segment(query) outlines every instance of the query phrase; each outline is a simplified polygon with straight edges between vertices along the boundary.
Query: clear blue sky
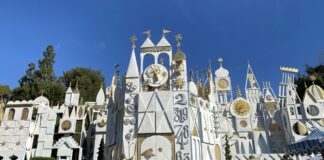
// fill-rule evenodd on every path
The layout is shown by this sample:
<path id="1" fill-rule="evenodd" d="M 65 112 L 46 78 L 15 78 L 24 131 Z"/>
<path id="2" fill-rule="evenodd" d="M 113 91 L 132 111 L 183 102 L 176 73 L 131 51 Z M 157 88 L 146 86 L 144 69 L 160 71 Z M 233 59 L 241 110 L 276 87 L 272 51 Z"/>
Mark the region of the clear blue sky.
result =
<path id="1" fill-rule="evenodd" d="M 239 83 L 243 89 L 245 78 L 247 62 L 250 61 L 259 82 L 271 81 L 276 90 L 280 77 L 279 66 L 285 65 L 295 67 L 304 70 L 305 64 L 318 65 L 320 53 L 324 51 L 324 0 L 206 0 L 202 1 L 190 0 L 142 0 L 56 0 L 28 1 L 2 0 L 0 5 L 0 84 L 8 84 L 12 88 L 18 86 L 18 80 L 25 72 L 29 63 L 38 61 L 42 56 L 42 52 L 48 44 L 53 44 L 56 50 L 56 56 L 55 71 L 58 76 L 62 75 L 63 71 L 79 66 L 92 68 L 103 72 L 106 78 L 106 83 L 110 82 L 114 64 L 119 63 L 121 67 L 121 72 L 126 72 L 131 51 L 129 37 L 135 34 L 138 38 L 137 47 L 146 39 L 142 32 L 151 28 L 153 42 L 157 43 L 161 36 L 161 31 L 164 27 L 173 31 L 168 37 L 169 41 L 175 44 L 173 35 L 179 33 L 183 34 L 182 48 L 187 55 L 188 69 L 195 68 L 198 63 L 200 68 L 208 66 L 208 59 L 212 58 L 213 68 L 218 67 L 216 61 L 217 57 L 224 57 L 224 65 L 230 72 L 234 87 Z"/>

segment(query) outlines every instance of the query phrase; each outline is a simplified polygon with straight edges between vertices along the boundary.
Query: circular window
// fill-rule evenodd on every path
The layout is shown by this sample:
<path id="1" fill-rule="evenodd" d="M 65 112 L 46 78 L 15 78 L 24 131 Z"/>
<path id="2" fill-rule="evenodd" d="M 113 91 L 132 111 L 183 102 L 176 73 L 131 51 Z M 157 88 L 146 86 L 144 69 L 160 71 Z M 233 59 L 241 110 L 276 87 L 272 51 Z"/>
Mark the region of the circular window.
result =
<path id="1" fill-rule="evenodd" d="M 247 125 L 247 121 L 246 120 L 242 120 L 241 119 L 240 124 L 242 127 L 246 127 Z"/>
<path id="2" fill-rule="evenodd" d="M 307 108 L 307 113 L 311 115 L 311 116 L 315 116 L 319 115 L 319 108 L 314 105 L 309 105 Z"/>

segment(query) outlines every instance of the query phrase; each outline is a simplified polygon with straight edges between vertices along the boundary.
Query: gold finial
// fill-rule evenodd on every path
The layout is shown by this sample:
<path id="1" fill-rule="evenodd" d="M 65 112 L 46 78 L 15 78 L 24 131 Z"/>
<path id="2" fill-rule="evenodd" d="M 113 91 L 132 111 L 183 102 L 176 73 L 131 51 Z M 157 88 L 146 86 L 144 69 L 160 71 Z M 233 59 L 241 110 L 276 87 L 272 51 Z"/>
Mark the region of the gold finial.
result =
<path id="1" fill-rule="evenodd" d="M 183 35 L 179 34 L 175 36 L 175 38 L 177 41 L 177 47 L 179 48 L 181 45 L 180 41 L 182 40 L 182 36 Z"/>
<path id="2" fill-rule="evenodd" d="M 242 96 L 241 91 L 239 85 L 237 87 L 237 97 L 241 97 Z"/>
<path id="3" fill-rule="evenodd" d="M 132 44 L 132 45 L 133 50 L 136 46 L 135 43 L 137 40 L 137 38 L 134 34 L 130 39 L 130 40 Z"/>
<path id="4" fill-rule="evenodd" d="M 312 75 L 311 74 L 310 79 L 312 81 L 313 85 L 317 79 L 318 78 L 314 75 Z"/>
<path id="5" fill-rule="evenodd" d="M 146 37 L 149 38 L 150 38 L 151 34 L 151 30 L 149 30 L 142 33 L 148 36 Z"/>
<path id="6" fill-rule="evenodd" d="M 167 29 L 164 28 L 163 31 L 163 35 L 161 36 L 165 37 L 167 33 L 170 33 L 171 31 Z"/>
<path id="7" fill-rule="evenodd" d="M 219 57 L 221 58 L 218 58 L 218 63 L 219 61 L 220 66 L 222 66 L 223 58 Z"/>

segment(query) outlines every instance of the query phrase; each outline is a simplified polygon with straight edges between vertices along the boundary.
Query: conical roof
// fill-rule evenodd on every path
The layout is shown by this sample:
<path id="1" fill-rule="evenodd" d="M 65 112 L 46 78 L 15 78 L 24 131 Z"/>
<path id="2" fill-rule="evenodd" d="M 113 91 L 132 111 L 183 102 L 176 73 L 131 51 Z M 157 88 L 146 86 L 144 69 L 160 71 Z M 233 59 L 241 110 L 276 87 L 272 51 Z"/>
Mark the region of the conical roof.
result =
<path id="1" fill-rule="evenodd" d="M 167 40 L 165 37 L 166 36 L 162 36 L 161 40 L 158 42 L 157 47 L 164 47 L 171 46 L 171 45 Z"/>
<path id="2" fill-rule="evenodd" d="M 144 48 L 155 47 L 154 43 L 153 43 L 149 37 L 148 36 L 140 48 Z"/>
<path id="3" fill-rule="evenodd" d="M 131 57 L 129 63 L 129 65 L 127 71 L 126 77 L 139 77 L 139 74 L 137 62 L 134 49 L 132 51 Z"/>
<path id="4" fill-rule="evenodd" d="M 102 87 L 100 87 L 100 89 L 97 95 L 96 100 L 97 105 L 104 105 L 105 101 L 105 96 L 104 91 Z"/>

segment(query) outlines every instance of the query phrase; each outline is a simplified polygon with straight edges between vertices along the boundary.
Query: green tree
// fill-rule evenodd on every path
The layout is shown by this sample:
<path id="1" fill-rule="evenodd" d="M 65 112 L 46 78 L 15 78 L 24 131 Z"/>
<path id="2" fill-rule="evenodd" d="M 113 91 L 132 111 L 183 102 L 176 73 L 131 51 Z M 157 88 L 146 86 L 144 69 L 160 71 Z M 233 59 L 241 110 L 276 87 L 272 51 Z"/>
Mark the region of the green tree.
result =
<path id="1" fill-rule="evenodd" d="M 34 99 L 39 96 L 43 95 L 47 97 L 52 105 L 59 103 L 63 103 L 65 91 L 63 84 L 59 81 L 57 79 L 55 75 L 53 66 L 55 62 L 55 54 L 53 46 L 49 45 L 43 53 L 43 57 L 38 62 L 38 68 L 36 68 L 34 63 L 30 63 L 25 73 L 19 81 L 20 86 L 14 89 L 12 93 L 12 100 L 24 100 Z"/>
<path id="2" fill-rule="evenodd" d="M 324 65 L 319 65 L 315 67 L 312 67 L 308 65 L 306 65 L 306 74 L 304 75 L 298 75 L 298 76 L 295 81 L 295 83 L 297 86 L 297 92 L 300 98 L 301 96 L 301 99 L 304 95 L 306 88 L 305 89 L 305 84 L 308 86 L 312 85 L 313 82 L 318 85 L 324 88 Z M 311 76 L 315 77 L 314 78 L 312 81 Z"/>
<path id="3" fill-rule="evenodd" d="M 7 101 L 8 100 L 11 93 L 11 91 L 8 85 L 0 85 L 0 99 L 4 99 L 2 100 Z"/>
<path id="4" fill-rule="evenodd" d="M 104 77 L 100 71 L 96 71 L 89 68 L 83 68 L 77 67 L 63 73 L 63 76 L 59 78 L 67 88 L 71 82 L 73 88 L 75 88 L 77 83 L 78 84 L 78 88 L 80 92 L 80 96 L 82 97 L 84 101 L 95 101 L 96 97 L 97 94 L 101 86 L 104 85 Z"/>
<path id="5" fill-rule="evenodd" d="M 102 138 L 99 145 L 98 151 L 98 155 L 97 159 L 99 160 L 103 160 L 104 158 L 104 143 L 103 138 Z"/>
<path id="6" fill-rule="evenodd" d="M 225 159 L 227 160 L 231 160 L 232 158 L 230 146 L 228 138 L 228 135 L 225 135 Z"/>

